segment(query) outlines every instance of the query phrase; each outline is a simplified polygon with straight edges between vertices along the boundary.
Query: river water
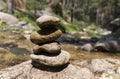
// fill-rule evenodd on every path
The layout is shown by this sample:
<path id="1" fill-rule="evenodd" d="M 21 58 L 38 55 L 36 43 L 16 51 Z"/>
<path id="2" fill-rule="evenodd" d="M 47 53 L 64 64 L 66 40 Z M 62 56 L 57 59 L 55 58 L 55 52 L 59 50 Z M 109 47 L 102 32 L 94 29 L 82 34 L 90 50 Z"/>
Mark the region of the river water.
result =
<path id="1" fill-rule="evenodd" d="M 0 61 L 0 69 L 10 66 L 12 66 L 19 63 L 23 62 L 30 59 L 29 55 L 33 52 L 29 51 L 32 50 L 33 46 L 34 46 L 30 41 L 30 40 L 23 39 L 19 39 L 23 37 L 23 36 L 18 34 L 14 34 L 14 37 L 10 38 L 8 36 L 13 36 L 13 34 L 9 33 L 5 34 L 7 35 L 9 35 L 4 37 L 6 38 L 1 38 L 0 41 L 0 47 L 3 48 L 7 48 L 9 47 L 4 47 L 7 46 L 10 44 L 10 47 L 12 43 L 13 47 L 9 48 L 9 50 L 11 52 L 17 56 L 12 59 L 8 61 L 4 60 L 5 61 L 1 60 Z M 72 43 L 65 43 L 61 42 L 61 45 L 62 49 L 67 51 L 71 54 L 71 58 L 70 60 L 71 62 L 75 60 L 86 60 L 98 58 L 113 58 L 120 59 L 120 52 L 116 53 L 100 52 L 87 52 L 80 50 L 79 45 Z M 4 54 L 4 52 L 2 53 L 1 51 L 0 53 Z M 14 43 L 16 44 L 13 44 Z"/>

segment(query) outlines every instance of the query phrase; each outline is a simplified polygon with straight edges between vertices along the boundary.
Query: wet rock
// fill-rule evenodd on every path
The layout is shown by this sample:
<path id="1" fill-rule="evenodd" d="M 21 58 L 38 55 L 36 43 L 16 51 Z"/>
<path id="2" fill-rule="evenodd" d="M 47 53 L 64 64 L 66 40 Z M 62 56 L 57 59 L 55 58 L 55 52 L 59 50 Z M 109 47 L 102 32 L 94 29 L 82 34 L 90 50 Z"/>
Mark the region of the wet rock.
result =
<path id="1" fill-rule="evenodd" d="M 103 41 L 98 41 L 94 46 L 94 48 L 98 50 L 99 51 L 103 51 L 112 52 L 116 52 L 120 51 L 120 46 L 118 41 L 116 40 L 101 40 Z"/>
<path id="2" fill-rule="evenodd" d="M 120 30 L 118 30 L 120 27 L 120 18 L 118 18 L 114 19 L 113 21 L 111 21 L 110 26 L 111 27 L 107 28 L 113 31 L 111 32 L 118 33 L 120 34 L 120 32 L 117 32 Z"/>
<path id="3" fill-rule="evenodd" d="M 71 44 L 75 43 L 73 44 L 77 43 L 78 45 L 79 40 L 73 36 L 72 35 L 64 34 L 56 41 L 58 41 L 64 43 L 73 43 Z"/>
<path id="4" fill-rule="evenodd" d="M 81 47 L 82 50 L 87 52 L 91 52 L 93 50 L 93 46 L 89 43 L 85 44 L 82 46 Z"/>
<path id="5" fill-rule="evenodd" d="M 58 66 L 63 65 L 69 62 L 70 57 L 71 57 L 69 53 L 63 50 L 60 51 L 62 52 L 58 55 L 53 56 L 39 55 L 31 54 L 30 56 L 32 60 L 38 63 L 49 66 Z"/>
<path id="6" fill-rule="evenodd" d="M 33 51 L 36 55 L 38 53 L 39 54 L 41 52 L 54 53 L 60 53 L 61 52 L 61 48 L 60 44 L 57 43 L 57 42 L 54 42 L 45 44 L 38 46 L 40 45 L 36 45 L 33 49 Z"/>
<path id="7" fill-rule="evenodd" d="M 0 79 L 96 79 L 90 70 L 86 68 L 80 68 L 80 67 L 69 64 L 67 66 L 59 68 L 55 68 L 57 69 L 53 71 L 49 68 L 42 68 L 41 70 L 41 67 L 37 68 L 38 67 L 33 67 L 31 60 L 29 61 L 27 61 L 18 65 L 16 65 L 12 67 L 4 69 L 3 68 L 0 72 Z"/>
<path id="8" fill-rule="evenodd" d="M 58 29 L 54 28 L 52 29 L 53 28 L 49 29 L 40 30 L 37 32 L 32 32 L 30 36 L 31 41 L 36 44 L 44 44 L 45 43 L 54 41 L 59 38 L 62 34 L 62 32 Z"/>
<path id="9" fill-rule="evenodd" d="M 114 25 L 120 26 L 120 18 L 118 18 L 114 19 L 112 22 L 111 20 L 111 24 L 116 24 Z"/>
<path id="10" fill-rule="evenodd" d="M 42 16 L 36 20 L 37 23 L 41 29 L 48 28 L 55 27 L 55 25 L 58 25 L 60 21 L 60 19 L 59 18 L 47 15 L 44 15 Z"/>

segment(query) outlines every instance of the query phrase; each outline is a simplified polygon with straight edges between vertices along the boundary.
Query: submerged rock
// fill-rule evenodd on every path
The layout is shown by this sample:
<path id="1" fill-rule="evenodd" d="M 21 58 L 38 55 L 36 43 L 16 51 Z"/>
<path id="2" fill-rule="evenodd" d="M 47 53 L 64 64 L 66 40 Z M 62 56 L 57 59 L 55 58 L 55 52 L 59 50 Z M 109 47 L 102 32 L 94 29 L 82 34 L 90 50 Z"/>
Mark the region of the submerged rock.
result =
<path id="1" fill-rule="evenodd" d="M 86 44 L 85 44 L 82 46 L 81 47 L 82 50 L 88 52 L 90 52 L 94 49 L 93 48 L 92 44 L 88 43 Z"/>

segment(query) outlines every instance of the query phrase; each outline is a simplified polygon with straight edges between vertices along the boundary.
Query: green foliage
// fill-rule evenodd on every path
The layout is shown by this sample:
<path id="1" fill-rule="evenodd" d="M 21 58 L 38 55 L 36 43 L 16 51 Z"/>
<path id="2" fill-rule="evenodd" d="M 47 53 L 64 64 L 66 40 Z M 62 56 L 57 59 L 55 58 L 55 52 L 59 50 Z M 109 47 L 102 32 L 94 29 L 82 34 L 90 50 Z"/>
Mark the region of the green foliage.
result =
<path id="1" fill-rule="evenodd" d="M 15 31 L 18 29 L 15 27 L 10 28 Z"/>
<path id="2" fill-rule="evenodd" d="M 58 28 L 60 28 L 63 32 L 67 32 L 78 31 L 80 30 L 78 26 L 73 23 L 72 24 L 64 21 L 63 18 L 62 19 L 59 15 L 53 14 L 52 16 L 58 17 L 61 21 L 59 25 L 58 24 Z"/>
<path id="3" fill-rule="evenodd" d="M 63 20 L 70 21 L 71 17 L 73 20 L 71 24 L 62 22 L 61 23 L 59 26 L 59 27 L 66 32 L 75 31 L 75 30 L 77 31 L 88 26 L 89 24 L 93 22 L 95 23 L 96 21 L 96 11 L 98 7 L 101 7 L 103 10 L 106 6 L 107 7 L 106 10 L 107 8 L 106 12 L 109 8 L 112 12 L 110 13 L 114 13 L 115 10 L 114 9 L 115 5 L 114 4 L 116 0 L 107 0 L 109 1 L 103 0 L 98 1 L 96 0 L 27 0 L 26 3 L 26 12 L 15 12 L 14 15 L 19 18 L 25 21 L 32 23 L 35 27 L 37 30 L 38 28 L 38 27 L 36 23 L 35 22 L 36 18 L 37 20 L 37 12 L 43 10 L 44 10 L 49 7 L 53 12 L 55 8 L 56 12 L 57 11 L 55 15 L 56 16 L 60 18 L 62 21 L 63 17 L 65 19 Z M 60 6 L 58 7 L 55 6 L 55 7 L 53 10 L 52 6 L 55 5 Z M 120 3 L 120 1 L 118 0 L 116 1 L 118 1 L 118 6 Z M 91 36 L 93 34 L 94 36 L 94 33 L 91 33 L 90 31 Z M 73 14 L 73 18 L 72 16 L 71 14 Z"/>
<path id="4" fill-rule="evenodd" d="M 4 39 L 5 38 L 4 34 L 0 34 L 0 39 Z"/>
<path id="5" fill-rule="evenodd" d="M 80 23 L 79 21 L 80 27 L 86 26 L 86 23 L 84 21 L 80 21 Z"/>
<path id="6" fill-rule="evenodd" d="M 86 29 L 86 33 L 87 32 L 89 36 L 93 37 L 94 36 L 101 36 L 102 34 L 96 31 Z"/>
<path id="7" fill-rule="evenodd" d="M 16 16 L 20 21 L 24 21 L 28 23 L 31 23 L 35 28 L 35 30 L 38 30 L 39 28 L 37 24 L 36 23 L 36 16 L 34 14 L 30 13 L 26 13 L 18 12 L 14 12 L 14 16 Z"/>
<path id="8" fill-rule="evenodd" d="M 0 29 L 2 29 L 6 27 L 6 24 L 0 24 Z"/>
<path id="9" fill-rule="evenodd" d="M 27 17 L 20 17 L 22 18 L 18 18 L 20 19 L 18 20 L 25 21 L 32 24 L 35 28 L 35 30 L 39 30 L 40 29 L 36 23 L 36 21 L 34 20 L 32 20 Z"/>
<path id="10" fill-rule="evenodd" d="M 14 14 L 13 15 L 18 18 L 23 17 L 24 17 L 24 14 L 20 12 L 14 12 Z"/>
<path id="11" fill-rule="evenodd" d="M 27 1 L 27 6 L 26 4 L 27 10 L 40 10 L 44 8 L 45 8 L 46 5 L 43 4 L 45 4 L 45 0 L 31 0 Z"/>
<path id="12" fill-rule="evenodd" d="M 79 28 L 75 25 L 68 23 L 62 21 L 58 26 L 63 32 L 68 32 L 79 31 Z"/>
<path id="13" fill-rule="evenodd" d="M 111 37 L 119 39 L 117 38 L 120 38 L 120 35 L 118 34 L 110 34 Z"/>

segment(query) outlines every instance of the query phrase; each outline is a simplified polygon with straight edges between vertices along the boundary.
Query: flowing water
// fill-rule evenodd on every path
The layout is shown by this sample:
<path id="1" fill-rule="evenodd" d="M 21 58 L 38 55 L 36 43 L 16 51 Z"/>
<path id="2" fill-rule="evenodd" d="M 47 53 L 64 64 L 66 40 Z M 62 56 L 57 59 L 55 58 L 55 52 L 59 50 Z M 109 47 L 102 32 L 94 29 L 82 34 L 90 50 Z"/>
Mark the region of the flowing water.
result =
<path id="1" fill-rule="evenodd" d="M 120 59 L 120 52 L 116 53 L 100 52 L 89 52 L 81 51 L 79 48 L 79 46 L 71 44 L 64 44 L 62 45 L 62 49 L 63 49 L 67 51 L 71 54 L 71 60 L 86 60 L 98 58 L 113 58 Z"/>

